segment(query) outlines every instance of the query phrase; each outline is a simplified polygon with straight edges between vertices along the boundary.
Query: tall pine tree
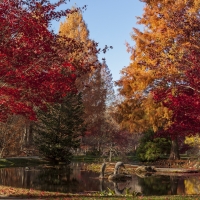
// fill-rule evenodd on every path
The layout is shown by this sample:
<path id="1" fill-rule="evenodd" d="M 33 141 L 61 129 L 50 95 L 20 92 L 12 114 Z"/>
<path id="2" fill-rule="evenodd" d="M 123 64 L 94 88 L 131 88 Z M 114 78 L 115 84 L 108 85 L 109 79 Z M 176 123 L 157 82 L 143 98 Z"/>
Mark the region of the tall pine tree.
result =
<path id="1" fill-rule="evenodd" d="M 77 94 L 71 93 L 64 97 L 62 103 L 48 104 L 45 112 L 41 110 L 38 111 L 38 116 L 39 122 L 34 126 L 35 138 L 35 142 L 38 148 L 40 153 L 45 157 L 52 160 L 52 161 L 57 162 L 62 161 L 68 163 L 71 161 L 72 155 L 73 150 L 80 146 L 80 137 L 84 135 L 85 127 L 83 117 L 83 107 L 81 93 Z"/>

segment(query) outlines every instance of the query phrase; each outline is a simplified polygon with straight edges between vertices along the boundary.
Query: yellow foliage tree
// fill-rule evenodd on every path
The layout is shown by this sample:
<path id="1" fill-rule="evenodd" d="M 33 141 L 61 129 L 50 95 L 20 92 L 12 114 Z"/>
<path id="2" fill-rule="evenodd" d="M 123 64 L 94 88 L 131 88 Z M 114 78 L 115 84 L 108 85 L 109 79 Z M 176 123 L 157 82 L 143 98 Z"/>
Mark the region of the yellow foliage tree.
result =
<path id="1" fill-rule="evenodd" d="M 88 63 L 92 63 L 93 65 L 88 67 L 93 67 L 98 64 L 97 53 L 97 51 L 95 51 L 96 45 L 94 44 L 96 44 L 93 40 L 89 39 L 89 31 L 85 22 L 82 15 L 81 11 L 74 7 L 72 9 L 72 13 L 67 16 L 65 21 L 64 22 L 60 24 L 59 33 L 60 36 L 62 41 L 63 39 L 67 46 L 71 41 L 71 40 L 65 38 L 69 38 L 72 39 L 76 41 L 79 48 L 76 52 L 71 53 L 69 59 L 74 63 L 78 65 L 82 65 L 80 64 L 85 63 L 88 61 Z"/>
<path id="2" fill-rule="evenodd" d="M 89 70 L 90 72 L 85 74 L 80 77 L 77 78 L 76 83 L 78 90 L 82 92 L 82 93 L 86 95 L 83 95 L 83 101 L 85 107 L 88 107 L 88 100 L 84 98 L 85 97 L 89 98 L 89 95 L 85 94 L 89 92 L 88 88 L 91 88 L 93 84 L 93 79 L 92 77 L 95 72 L 95 68 L 99 68 L 99 62 L 97 56 L 97 51 L 93 50 L 96 48 L 95 43 L 94 41 L 89 38 L 89 31 L 85 22 L 83 18 L 82 13 L 81 11 L 74 7 L 72 7 L 72 13 L 67 16 L 64 22 L 60 24 L 59 33 L 60 37 L 61 35 L 61 39 L 65 42 L 68 47 L 71 40 L 65 38 L 69 38 L 72 39 L 76 41 L 78 46 L 79 47 L 77 51 L 73 52 L 69 55 L 70 57 L 69 59 L 76 65 L 80 65 L 81 68 L 82 63 L 92 63 L 89 67 L 93 70 Z"/>
<path id="3" fill-rule="evenodd" d="M 66 38 L 69 38 L 75 40 L 79 46 L 82 51 L 77 51 L 70 54 L 70 59 L 73 63 L 78 64 L 89 61 L 89 63 L 92 63 L 90 73 L 83 75 L 85 76 L 78 77 L 76 82 L 78 90 L 82 92 L 83 96 L 83 102 L 85 110 L 85 118 L 84 118 L 88 128 L 86 136 L 83 140 L 84 143 L 90 142 L 89 133 L 93 141 L 92 144 L 94 144 L 99 150 L 103 139 L 103 137 L 108 137 L 103 130 L 105 126 L 105 121 L 106 107 L 109 102 L 112 95 L 112 75 L 111 75 L 108 67 L 105 62 L 100 64 L 97 57 L 97 51 L 95 51 L 96 46 L 94 41 L 89 38 L 89 31 L 85 22 L 82 15 L 81 11 L 76 9 L 77 8 L 72 8 L 72 14 L 68 15 L 65 21 L 60 24 L 59 34 L 64 42 L 68 45 L 68 42 L 72 42 Z"/>
<path id="4" fill-rule="evenodd" d="M 200 153 L 200 138 L 199 134 L 195 134 L 197 135 L 191 136 L 189 138 L 189 136 L 185 138 L 185 144 L 189 145 L 191 148 L 188 152 L 190 154 L 192 155 L 190 156 L 198 157 L 200 156 L 199 151 Z"/>
<path id="5" fill-rule="evenodd" d="M 185 144 L 187 144 L 193 147 L 197 146 L 200 147 L 200 138 L 198 134 L 196 136 L 186 137 L 185 142 Z"/>
<path id="6" fill-rule="evenodd" d="M 78 77 L 76 81 L 76 85 L 79 91 L 83 93 L 83 102 L 86 109 L 86 113 L 87 113 L 90 106 L 88 102 L 93 101 L 95 100 L 87 99 L 91 96 L 89 93 L 93 83 L 93 79 L 92 77 L 99 62 L 97 58 L 97 52 L 96 54 L 94 50 L 95 46 L 95 42 L 94 41 L 89 39 L 89 31 L 85 22 L 83 18 L 82 13 L 81 11 L 74 7 L 72 9 L 72 13 L 67 16 L 64 22 L 60 24 L 59 33 L 60 37 L 61 35 L 61 39 L 65 42 L 67 46 L 72 41 L 66 38 L 74 39 L 79 47 L 77 51 L 71 53 L 69 59 L 74 63 L 77 65 L 81 65 L 83 63 L 87 62 L 87 60 L 91 62 L 88 62 L 93 64 L 89 66 L 92 70 L 88 70 L 91 72 L 85 74 L 80 77 Z"/>

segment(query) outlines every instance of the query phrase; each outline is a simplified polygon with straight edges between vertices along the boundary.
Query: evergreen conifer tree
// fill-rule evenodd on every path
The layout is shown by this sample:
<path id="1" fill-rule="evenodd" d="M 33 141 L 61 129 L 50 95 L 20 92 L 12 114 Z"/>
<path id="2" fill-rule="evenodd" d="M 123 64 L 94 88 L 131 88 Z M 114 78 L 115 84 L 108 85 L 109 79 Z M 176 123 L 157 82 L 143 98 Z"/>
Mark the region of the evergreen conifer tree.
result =
<path id="1" fill-rule="evenodd" d="M 79 94 L 69 93 L 65 98 L 64 96 L 62 103 L 57 103 L 52 105 L 48 104 L 45 112 L 41 110 L 38 111 L 38 116 L 39 122 L 34 126 L 35 136 L 35 142 L 38 148 L 40 153 L 45 157 L 55 162 L 63 161 L 62 162 L 70 163 L 72 158 L 72 154 L 73 150 L 79 147 L 81 137 L 85 131 L 85 127 L 83 117 L 83 109 L 82 98 L 80 92 Z"/>

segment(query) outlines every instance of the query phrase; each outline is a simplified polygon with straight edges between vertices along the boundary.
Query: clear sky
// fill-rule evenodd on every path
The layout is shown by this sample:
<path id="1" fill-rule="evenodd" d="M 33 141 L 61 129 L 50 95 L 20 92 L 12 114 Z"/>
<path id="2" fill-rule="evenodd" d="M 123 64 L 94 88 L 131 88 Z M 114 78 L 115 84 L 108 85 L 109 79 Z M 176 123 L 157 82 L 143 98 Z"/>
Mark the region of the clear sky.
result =
<path id="1" fill-rule="evenodd" d="M 90 39 L 92 39 L 99 43 L 99 47 L 102 48 L 106 45 L 114 47 L 105 54 L 100 54 L 98 59 L 106 58 L 106 62 L 111 71 L 114 81 L 119 80 L 120 76 L 120 71 L 124 66 L 128 66 L 130 62 L 130 54 L 127 52 L 125 44 L 127 42 L 134 46 L 134 44 L 131 38 L 132 27 L 138 28 L 142 28 L 137 23 L 136 16 L 142 16 L 144 4 L 138 0 L 83 0 L 71 0 L 65 4 L 64 4 L 59 8 L 64 9 L 70 8 L 75 5 L 78 7 L 83 7 L 81 6 L 87 5 L 87 10 L 83 12 L 83 17 L 87 25 L 90 32 Z M 55 31 L 57 33 L 59 29 L 60 22 L 53 22 L 52 27 Z M 53 0 L 50 2 L 54 2 L 57 0 Z"/>

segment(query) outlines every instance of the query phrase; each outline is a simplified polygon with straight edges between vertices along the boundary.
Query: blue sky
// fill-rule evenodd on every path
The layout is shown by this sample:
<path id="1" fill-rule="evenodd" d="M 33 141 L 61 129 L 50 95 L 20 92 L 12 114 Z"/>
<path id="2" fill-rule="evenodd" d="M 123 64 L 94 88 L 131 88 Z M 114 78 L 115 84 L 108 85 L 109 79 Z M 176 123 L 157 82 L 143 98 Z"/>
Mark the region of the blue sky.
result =
<path id="1" fill-rule="evenodd" d="M 83 12 L 83 17 L 87 25 L 90 32 L 90 39 L 92 39 L 99 43 L 99 47 L 102 48 L 106 45 L 114 47 L 105 54 L 100 54 L 99 57 L 100 61 L 104 56 L 106 58 L 106 62 L 111 71 L 114 81 L 119 80 L 120 78 L 120 71 L 124 66 L 128 66 L 130 62 L 130 54 L 126 50 L 125 42 L 127 42 L 134 46 L 134 43 L 131 38 L 132 27 L 138 28 L 142 28 L 137 23 L 136 16 L 142 16 L 144 4 L 138 0 L 124 0 L 126 1 L 118 0 L 71 0 L 65 4 L 64 4 L 59 8 L 64 9 L 71 8 L 72 6 L 77 5 L 77 7 L 81 7 L 87 4 L 87 10 Z M 52 27 L 55 31 L 57 33 L 59 29 L 60 22 L 53 22 Z M 56 0 L 52 0 L 53 3 Z"/>

